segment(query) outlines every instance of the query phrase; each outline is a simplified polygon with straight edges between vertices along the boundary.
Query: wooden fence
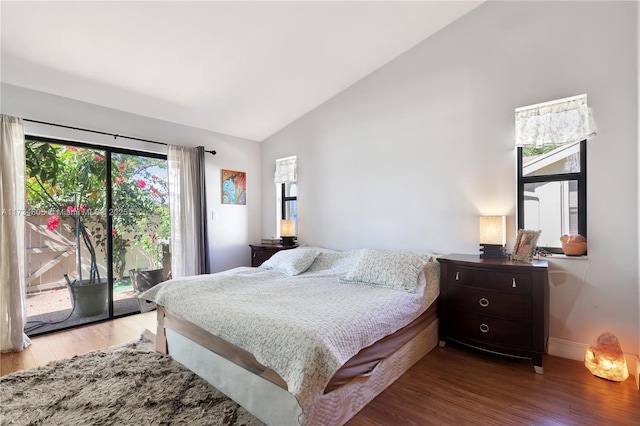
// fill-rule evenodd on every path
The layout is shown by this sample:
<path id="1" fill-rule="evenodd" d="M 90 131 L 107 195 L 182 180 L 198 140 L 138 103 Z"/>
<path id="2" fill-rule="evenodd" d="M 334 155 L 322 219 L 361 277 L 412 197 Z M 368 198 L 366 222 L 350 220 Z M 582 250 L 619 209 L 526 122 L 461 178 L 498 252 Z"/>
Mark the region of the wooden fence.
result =
<path id="1" fill-rule="evenodd" d="M 47 216 L 40 215 L 36 216 L 27 216 L 26 221 L 26 271 L 27 293 L 31 293 L 65 286 L 64 274 L 69 274 L 70 278 L 76 276 L 76 253 L 75 236 L 70 225 L 61 223 L 55 231 L 48 231 L 47 226 Z"/>
<path id="2" fill-rule="evenodd" d="M 26 227 L 25 231 L 26 243 L 26 276 L 27 294 L 65 287 L 64 275 L 68 274 L 71 281 L 78 278 L 77 268 L 76 237 L 71 225 L 62 220 L 56 229 L 52 231 L 47 229 L 47 223 L 48 215 L 26 216 Z M 147 258 L 139 247 L 130 247 L 127 253 L 126 260 L 126 270 L 135 267 L 145 268 L 149 266 Z M 96 246 L 96 259 L 100 275 L 106 278 L 106 254 Z M 88 271 L 90 266 L 90 256 L 83 243 L 81 246 L 81 258 L 83 271 Z M 163 257 L 164 276 L 166 277 L 170 269 L 170 253 L 166 251 Z"/>

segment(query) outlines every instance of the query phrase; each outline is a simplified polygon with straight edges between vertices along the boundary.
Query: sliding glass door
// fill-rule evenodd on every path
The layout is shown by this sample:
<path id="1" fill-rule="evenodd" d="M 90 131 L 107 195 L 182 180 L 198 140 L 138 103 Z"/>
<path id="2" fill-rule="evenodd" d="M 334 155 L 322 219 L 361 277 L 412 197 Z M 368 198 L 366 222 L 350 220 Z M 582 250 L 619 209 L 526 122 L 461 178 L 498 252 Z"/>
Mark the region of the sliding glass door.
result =
<path id="1" fill-rule="evenodd" d="M 167 160 L 119 153 L 113 153 L 111 159 L 112 201 L 111 229 L 112 243 L 112 268 L 114 279 L 114 311 L 116 315 L 138 311 L 137 298 L 124 296 L 134 296 L 165 280 L 170 272 L 170 252 L 169 245 L 170 229 L 168 199 Z"/>
<path id="2" fill-rule="evenodd" d="M 138 283 L 147 276 L 154 275 L 154 280 L 146 279 L 147 287 L 166 279 L 170 262 L 169 234 L 170 230 L 167 200 L 166 160 L 165 156 L 27 137 L 26 146 L 27 254 L 27 334 L 33 335 L 86 323 L 138 312 L 137 295 L 144 290 Z"/>

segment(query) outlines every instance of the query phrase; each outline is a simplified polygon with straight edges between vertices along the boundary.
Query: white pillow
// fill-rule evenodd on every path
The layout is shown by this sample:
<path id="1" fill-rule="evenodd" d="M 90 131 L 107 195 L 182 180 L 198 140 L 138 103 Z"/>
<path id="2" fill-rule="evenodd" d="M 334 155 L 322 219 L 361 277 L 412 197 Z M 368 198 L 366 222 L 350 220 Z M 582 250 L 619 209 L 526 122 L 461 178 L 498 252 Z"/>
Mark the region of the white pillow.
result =
<path id="1" fill-rule="evenodd" d="M 356 283 L 372 285 L 415 293 L 419 285 L 418 278 L 431 258 L 431 254 L 408 251 L 393 251 L 370 249 L 363 249 L 355 263 L 349 271 L 340 281 L 344 283 Z"/>
<path id="2" fill-rule="evenodd" d="M 308 249 L 299 248 L 295 249 L 289 249 L 278 251 L 269 259 L 264 262 L 261 267 L 271 270 L 287 274 L 292 276 L 297 275 L 307 270 L 320 253 L 319 251 Z"/>

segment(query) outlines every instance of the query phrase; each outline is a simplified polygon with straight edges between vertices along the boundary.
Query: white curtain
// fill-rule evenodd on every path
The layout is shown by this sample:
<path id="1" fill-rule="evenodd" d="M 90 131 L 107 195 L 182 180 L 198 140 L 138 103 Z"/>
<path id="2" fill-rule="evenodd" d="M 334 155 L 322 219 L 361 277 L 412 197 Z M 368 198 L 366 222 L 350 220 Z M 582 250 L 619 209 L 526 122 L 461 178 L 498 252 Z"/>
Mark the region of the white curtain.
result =
<path id="1" fill-rule="evenodd" d="M 169 181 L 169 202 L 171 221 L 171 269 L 172 278 L 208 273 L 208 245 L 207 240 L 204 159 L 204 147 L 191 148 L 171 145 L 168 148 Z"/>
<path id="2" fill-rule="evenodd" d="M 542 103 L 515 109 L 516 146 L 532 146 L 539 147 L 547 145 L 553 145 L 557 146 L 576 143 L 595 135 L 596 129 L 591 112 L 587 103 L 587 94 Z"/>
<path id="3" fill-rule="evenodd" d="M 25 246 L 25 169 L 24 128 L 20 118 L 1 115 L 0 168 L 0 312 L 2 324 L 0 330 L 0 348 L 1 352 L 14 351 L 20 351 L 27 347 L 31 342 L 24 332 L 27 317 L 26 310 Z"/>
<path id="4" fill-rule="evenodd" d="M 292 156 L 279 159 L 276 159 L 276 167 L 274 181 L 275 183 L 296 182 L 297 180 L 297 156 Z"/>

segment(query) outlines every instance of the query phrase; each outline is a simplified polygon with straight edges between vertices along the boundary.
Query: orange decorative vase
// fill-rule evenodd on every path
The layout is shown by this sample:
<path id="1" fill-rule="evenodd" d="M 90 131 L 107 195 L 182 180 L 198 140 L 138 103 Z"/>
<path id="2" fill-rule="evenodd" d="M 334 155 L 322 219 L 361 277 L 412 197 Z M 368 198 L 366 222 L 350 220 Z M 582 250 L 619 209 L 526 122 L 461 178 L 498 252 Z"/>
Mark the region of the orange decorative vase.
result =
<path id="1" fill-rule="evenodd" d="M 560 239 L 562 244 L 562 248 L 564 253 L 569 256 L 579 256 L 585 254 L 587 250 L 587 245 L 585 237 L 576 233 L 575 235 L 563 235 Z"/>

